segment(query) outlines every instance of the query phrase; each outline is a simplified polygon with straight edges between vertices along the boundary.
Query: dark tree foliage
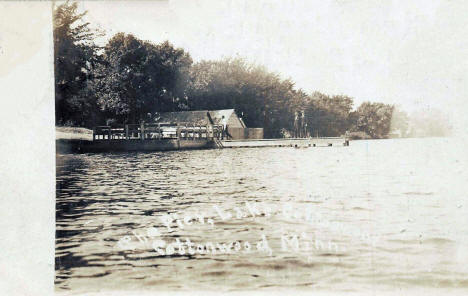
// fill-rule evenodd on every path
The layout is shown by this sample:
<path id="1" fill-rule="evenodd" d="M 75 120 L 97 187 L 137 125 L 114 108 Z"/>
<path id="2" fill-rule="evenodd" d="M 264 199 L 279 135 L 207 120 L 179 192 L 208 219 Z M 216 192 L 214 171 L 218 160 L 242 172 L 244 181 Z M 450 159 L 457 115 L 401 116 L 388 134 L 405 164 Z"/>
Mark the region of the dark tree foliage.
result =
<path id="1" fill-rule="evenodd" d="M 353 122 L 350 116 L 353 106 L 353 99 L 349 97 L 340 95 L 330 97 L 330 96 L 318 92 L 314 92 L 312 95 L 306 110 L 309 132 L 311 136 L 339 136 L 345 134 L 345 132 L 350 130 Z"/>
<path id="2" fill-rule="evenodd" d="M 278 75 L 268 72 L 265 68 L 252 65 L 241 59 L 226 59 L 221 61 L 202 61 L 192 66 L 190 73 L 190 85 L 187 93 L 189 98 L 188 105 L 191 110 L 210 109 L 221 109 L 234 108 L 243 119 L 248 127 L 264 127 L 265 137 L 276 137 L 281 136 L 281 130 L 291 128 L 292 124 L 292 113 L 294 98 L 306 95 L 293 89 L 295 85 L 289 80 L 281 80 Z"/>
<path id="3" fill-rule="evenodd" d="M 55 104 L 56 124 L 61 125 L 70 125 L 89 126 L 93 124 L 99 114 L 95 96 L 89 90 L 88 85 L 93 78 L 93 70 L 99 62 L 99 56 L 97 55 L 98 47 L 94 44 L 94 40 L 100 33 L 91 29 L 90 24 L 82 20 L 86 13 L 77 13 L 77 3 L 71 3 L 67 2 L 56 7 L 53 15 L 54 59 L 55 81 Z"/>
<path id="4" fill-rule="evenodd" d="M 187 108 L 187 99 L 185 91 L 189 75 L 189 71 L 192 61 L 190 55 L 180 48 L 174 48 L 168 41 L 157 45 L 150 42 L 140 40 L 130 34 L 119 33 L 110 39 L 105 48 L 103 57 L 105 64 L 100 70 L 102 77 L 96 87 L 96 92 L 99 98 L 98 102 L 104 112 L 115 119 L 121 122 L 136 123 L 147 118 L 147 113 L 174 111 Z"/>
<path id="5" fill-rule="evenodd" d="M 388 133 L 390 132 L 392 116 L 394 108 L 395 106 L 381 103 L 377 103 L 365 102 L 358 107 L 357 112 L 357 120 L 355 130 L 364 132 L 373 138 L 383 138 L 387 137 Z"/>

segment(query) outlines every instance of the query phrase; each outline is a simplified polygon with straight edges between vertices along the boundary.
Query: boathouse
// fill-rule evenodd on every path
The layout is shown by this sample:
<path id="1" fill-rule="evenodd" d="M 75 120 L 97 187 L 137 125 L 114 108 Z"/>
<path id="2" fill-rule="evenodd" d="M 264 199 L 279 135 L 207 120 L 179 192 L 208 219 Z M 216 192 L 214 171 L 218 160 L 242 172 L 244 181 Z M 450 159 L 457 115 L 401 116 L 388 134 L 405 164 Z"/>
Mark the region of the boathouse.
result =
<path id="1" fill-rule="evenodd" d="M 161 113 L 156 116 L 155 120 L 157 123 L 184 124 L 191 124 L 200 126 L 219 125 L 223 126 L 227 130 L 228 138 L 229 140 L 252 139 L 263 139 L 263 128 L 247 128 L 242 119 L 236 113 L 234 109 L 224 109 L 222 110 L 205 110 L 189 111 L 169 112 Z"/>

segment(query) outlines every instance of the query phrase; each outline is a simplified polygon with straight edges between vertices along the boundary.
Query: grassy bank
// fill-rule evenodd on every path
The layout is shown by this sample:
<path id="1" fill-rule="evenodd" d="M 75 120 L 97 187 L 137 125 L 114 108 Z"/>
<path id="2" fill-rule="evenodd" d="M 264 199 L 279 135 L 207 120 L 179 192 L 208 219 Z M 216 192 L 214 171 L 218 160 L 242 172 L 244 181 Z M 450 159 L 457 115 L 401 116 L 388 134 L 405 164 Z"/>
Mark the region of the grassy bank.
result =
<path id="1" fill-rule="evenodd" d="M 89 129 L 78 127 L 72 127 L 56 126 L 56 140 L 92 140 L 93 138 L 93 131 Z"/>

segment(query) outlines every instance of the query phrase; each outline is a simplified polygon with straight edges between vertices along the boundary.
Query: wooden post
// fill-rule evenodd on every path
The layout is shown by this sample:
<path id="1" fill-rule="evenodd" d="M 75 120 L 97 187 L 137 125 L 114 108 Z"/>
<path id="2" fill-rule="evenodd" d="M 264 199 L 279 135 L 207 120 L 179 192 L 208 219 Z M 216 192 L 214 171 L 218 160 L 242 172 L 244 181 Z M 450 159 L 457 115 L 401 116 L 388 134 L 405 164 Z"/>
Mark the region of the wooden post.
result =
<path id="1" fill-rule="evenodd" d="M 176 134 L 177 140 L 180 140 L 181 134 L 181 129 L 178 123 L 176 125 Z"/>
<path id="2" fill-rule="evenodd" d="M 140 127 L 140 140 L 142 140 L 142 142 L 145 138 L 144 129 L 144 122 L 141 122 Z"/>
<path id="3" fill-rule="evenodd" d="M 95 140 L 96 136 L 96 127 L 93 127 L 93 142 Z"/>
<path id="4" fill-rule="evenodd" d="M 126 138 L 128 141 L 129 137 L 129 128 L 127 123 L 125 126 L 125 132 Z"/>
<path id="5" fill-rule="evenodd" d="M 108 126 L 108 140 L 111 140 L 111 126 Z"/>

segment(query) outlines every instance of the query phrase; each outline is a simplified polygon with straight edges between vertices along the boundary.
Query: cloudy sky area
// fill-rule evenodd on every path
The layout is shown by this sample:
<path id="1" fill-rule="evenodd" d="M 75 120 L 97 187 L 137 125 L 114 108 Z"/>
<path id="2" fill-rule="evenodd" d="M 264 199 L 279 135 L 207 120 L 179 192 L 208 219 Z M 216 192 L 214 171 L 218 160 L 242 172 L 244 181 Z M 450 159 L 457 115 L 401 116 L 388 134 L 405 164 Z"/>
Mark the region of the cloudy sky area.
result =
<path id="1" fill-rule="evenodd" d="M 142 39 L 158 42 L 166 40 L 189 51 L 195 61 L 239 56 L 262 65 L 286 78 L 290 78 L 296 82 L 296 86 L 310 92 L 317 90 L 329 94 L 346 94 L 355 98 L 356 105 L 367 100 L 398 104 L 410 112 L 427 108 L 437 108 L 445 111 L 450 116 L 457 116 L 461 107 L 465 110 L 468 80 L 468 1 L 349 1 L 345 0 L 313 1 L 165 1 L 134 2 L 96 2 L 88 1 L 81 3 L 81 8 L 89 10 L 88 21 L 106 30 L 108 38 L 118 32 L 132 33 Z"/>

